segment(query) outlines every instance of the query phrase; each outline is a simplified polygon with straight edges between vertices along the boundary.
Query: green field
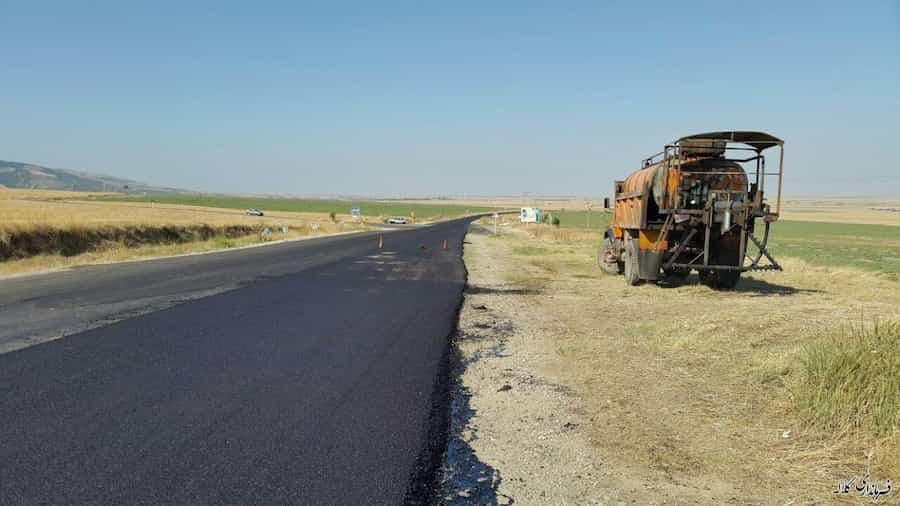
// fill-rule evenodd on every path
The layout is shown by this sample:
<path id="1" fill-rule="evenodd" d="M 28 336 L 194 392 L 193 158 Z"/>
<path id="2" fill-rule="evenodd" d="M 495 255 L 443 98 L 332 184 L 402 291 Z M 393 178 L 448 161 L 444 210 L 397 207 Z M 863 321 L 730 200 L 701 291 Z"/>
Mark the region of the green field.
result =
<path id="1" fill-rule="evenodd" d="M 353 200 L 281 198 L 224 196 L 190 195 L 154 195 L 152 196 L 112 196 L 94 197 L 89 200 L 98 200 L 128 202 L 150 202 L 168 204 L 238 209 L 256 208 L 264 211 L 275 211 L 325 213 L 334 212 L 341 215 L 349 215 L 352 207 L 359 207 L 363 216 L 410 216 L 413 212 L 417 218 L 433 218 L 457 216 L 474 213 L 490 212 L 494 208 L 438 203 L 406 203 L 385 201 Z"/>
<path id="2" fill-rule="evenodd" d="M 560 227 L 567 228 L 579 228 L 583 229 L 588 228 L 598 230 L 603 230 L 608 224 L 611 218 L 612 214 L 604 211 L 565 211 L 561 212 L 553 212 L 553 216 L 560 218 Z"/>
<path id="3" fill-rule="evenodd" d="M 850 266 L 866 270 L 900 273 L 900 227 L 887 225 L 851 224 L 791 221 L 780 221 L 773 224 L 769 248 L 776 260 L 779 256 L 790 256 L 800 258 L 814 265 L 833 266 Z"/>
<path id="4" fill-rule="evenodd" d="M 824 222 L 780 221 L 772 224 L 769 250 L 775 258 L 790 256 L 802 259 L 814 265 L 829 266 L 849 266 L 871 271 L 891 272 L 900 274 L 900 227 L 888 225 L 830 223 Z M 599 232 L 608 224 L 611 214 L 600 211 L 591 211 L 589 218 L 586 211 L 553 213 L 561 219 L 560 227 L 585 229 L 589 220 L 590 228 Z M 761 226 L 756 235 L 761 238 Z"/>

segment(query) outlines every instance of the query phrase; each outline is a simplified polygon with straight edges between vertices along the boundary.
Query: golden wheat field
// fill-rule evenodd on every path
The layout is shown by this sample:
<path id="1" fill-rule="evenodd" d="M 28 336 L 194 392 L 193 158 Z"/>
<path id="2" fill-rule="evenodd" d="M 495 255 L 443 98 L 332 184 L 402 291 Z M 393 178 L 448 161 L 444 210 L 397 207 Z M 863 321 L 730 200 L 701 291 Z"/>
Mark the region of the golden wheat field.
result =
<path id="1" fill-rule="evenodd" d="M 93 194 L 58 191 L 0 189 L 0 227 L 6 229 L 50 225 L 58 227 L 74 226 L 127 225 L 189 225 L 201 223 L 212 225 L 253 225 L 263 223 L 306 224 L 315 222 L 324 225 L 323 221 L 331 221 L 325 213 L 267 212 L 264 217 L 247 216 L 240 210 L 180 205 L 119 202 L 104 202 L 77 200 Z"/>

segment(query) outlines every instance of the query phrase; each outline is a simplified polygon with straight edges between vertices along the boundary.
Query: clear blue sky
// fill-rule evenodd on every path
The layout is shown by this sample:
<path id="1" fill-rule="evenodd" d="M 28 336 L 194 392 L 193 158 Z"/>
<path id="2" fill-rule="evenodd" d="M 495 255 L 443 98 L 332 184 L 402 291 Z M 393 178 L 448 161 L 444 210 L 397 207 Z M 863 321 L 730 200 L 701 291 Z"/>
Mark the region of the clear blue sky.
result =
<path id="1" fill-rule="evenodd" d="M 639 160 L 681 135 L 718 129 L 761 129 L 786 139 L 786 194 L 900 195 L 900 1 L 742 2 L 276 2 L 0 2 L 0 158 L 110 174 L 157 184 L 223 192 L 318 194 L 606 194 L 613 180 L 638 167 Z"/>

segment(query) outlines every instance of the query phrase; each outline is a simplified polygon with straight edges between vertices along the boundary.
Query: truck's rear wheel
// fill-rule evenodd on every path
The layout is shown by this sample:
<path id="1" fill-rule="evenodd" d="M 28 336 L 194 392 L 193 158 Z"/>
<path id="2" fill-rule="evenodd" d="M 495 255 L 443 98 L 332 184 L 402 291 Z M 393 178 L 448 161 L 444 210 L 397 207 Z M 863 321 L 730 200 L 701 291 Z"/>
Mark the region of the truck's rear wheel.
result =
<path id="1" fill-rule="evenodd" d="M 641 283 L 638 260 L 638 245 L 636 241 L 626 235 L 624 238 L 624 275 L 626 282 L 629 286 L 635 286 Z"/>
<path id="2" fill-rule="evenodd" d="M 736 270 L 721 270 L 707 271 L 706 276 L 701 276 L 706 284 L 714 288 L 727 290 L 735 288 L 740 279 L 741 273 L 738 269 L 742 264 L 742 253 L 739 249 L 739 237 L 734 234 L 729 234 L 729 236 L 721 238 L 712 252 L 710 260 L 712 264 L 734 266 Z"/>
<path id="3" fill-rule="evenodd" d="M 740 279 L 741 271 L 735 271 L 720 271 L 718 274 L 718 284 L 717 288 L 722 289 L 734 289 L 738 283 Z"/>
<path id="4" fill-rule="evenodd" d="M 707 270 L 700 273 L 700 276 L 703 283 L 712 288 L 718 289 L 729 290 L 735 288 L 740 279 L 741 271 L 734 270 L 720 271 Z"/>
<path id="5" fill-rule="evenodd" d="M 616 254 L 616 250 L 615 239 L 611 237 L 606 237 L 602 242 L 598 251 L 597 261 L 600 268 L 604 273 L 614 275 L 622 274 L 623 270 L 623 264 Z"/>

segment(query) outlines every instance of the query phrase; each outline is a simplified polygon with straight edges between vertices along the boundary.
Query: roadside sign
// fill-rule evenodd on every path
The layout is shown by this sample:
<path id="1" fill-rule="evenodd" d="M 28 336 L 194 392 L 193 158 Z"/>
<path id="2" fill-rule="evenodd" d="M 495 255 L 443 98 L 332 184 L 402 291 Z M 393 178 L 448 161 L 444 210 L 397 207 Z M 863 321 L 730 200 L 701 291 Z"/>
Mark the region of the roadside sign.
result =
<path id="1" fill-rule="evenodd" d="M 540 223 L 540 212 L 539 208 L 531 207 L 522 207 L 520 215 L 520 223 Z"/>
<path id="2" fill-rule="evenodd" d="M 360 208 L 358 207 L 354 207 L 352 208 L 351 209 L 351 216 L 356 219 L 359 219 L 361 214 L 360 213 Z"/>

